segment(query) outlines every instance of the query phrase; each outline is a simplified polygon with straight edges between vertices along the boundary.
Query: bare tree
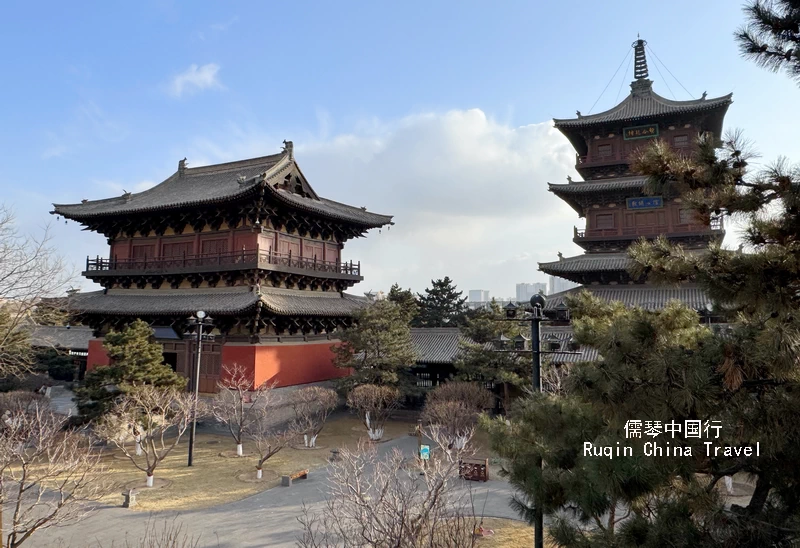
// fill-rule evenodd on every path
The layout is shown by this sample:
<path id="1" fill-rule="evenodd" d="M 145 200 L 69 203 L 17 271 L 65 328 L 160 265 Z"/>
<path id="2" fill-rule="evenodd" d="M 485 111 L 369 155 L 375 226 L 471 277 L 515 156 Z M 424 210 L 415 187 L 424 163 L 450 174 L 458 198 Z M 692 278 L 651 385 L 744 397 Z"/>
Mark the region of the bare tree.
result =
<path id="1" fill-rule="evenodd" d="M 96 501 L 105 492 L 107 484 L 100 476 L 99 456 L 84 437 L 75 432 L 64 430 L 68 418 L 53 414 L 42 402 L 30 398 L 24 406 L 7 407 L 0 420 L 0 513 L 10 517 L 10 523 L 3 528 L 0 518 L 0 530 L 6 533 L 6 548 L 17 548 L 38 531 L 80 520 L 91 512 L 91 502 Z M 4 545 L 2 536 L 0 532 L 0 546 Z M 24 400 L 17 398 L 16 404 Z"/>
<path id="2" fill-rule="evenodd" d="M 449 446 L 447 437 L 438 426 L 425 430 L 435 449 L 426 466 L 418 458 L 408 461 L 397 448 L 383 458 L 379 458 L 374 447 L 360 447 L 355 451 L 342 449 L 339 460 L 331 464 L 330 490 L 322 513 L 313 514 L 305 508 L 302 516 L 298 518 L 304 530 L 297 544 L 303 548 L 364 547 L 387 548 L 460 548 L 476 546 L 474 532 L 477 523 L 472 506 L 471 492 L 458 477 L 460 461 L 470 453 Z"/>
<path id="3" fill-rule="evenodd" d="M 428 394 L 422 414 L 422 420 L 426 423 L 439 426 L 442 432 L 448 439 L 448 443 L 459 449 L 464 449 L 469 438 L 471 437 L 480 415 L 486 409 L 492 407 L 494 396 L 487 390 L 483 388 L 477 383 L 469 382 L 453 381 L 439 386 Z"/>
<path id="4" fill-rule="evenodd" d="M 316 439 L 321 432 L 328 417 L 338 404 L 338 397 L 334 390 L 322 387 L 306 387 L 292 392 L 289 396 L 289 404 L 294 411 L 296 424 L 299 431 L 303 436 L 305 446 L 312 448 L 316 446 Z"/>
<path id="5" fill-rule="evenodd" d="M 272 457 L 280 451 L 297 440 L 302 430 L 297 422 L 292 421 L 287 424 L 280 424 L 276 422 L 271 411 L 265 408 L 261 408 L 260 412 L 255 415 L 255 419 L 248 425 L 248 435 L 253 441 L 258 454 L 258 459 L 256 465 L 256 479 L 262 479 L 263 465 Z"/>
<path id="6" fill-rule="evenodd" d="M 542 375 L 541 377 L 542 391 L 548 393 L 556 395 L 565 395 L 565 382 L 570 373 L 571 368 L 569 363 L 561 364 L 555 364 L 548 361 L 542 365 Z"/>
<path id="7" fill-rule="evenodd" d="M 426 396 L 426 404 L 441 401 L 456 401 L 461 402 L 477 412 L 481 412 L 492 407 L 494 403 L 494 395 L 476 382 L 456 381 L 451 381 L 438 386 Z"/>
<path id="8" fill-rule="evenodd" d="M 189 425 L 191 419 L 194 399 L 192 394 L 173 388 L 159 387 L 149 385 L 143 385 L 121 395 L 119 400 L 98 427 L 98 434 L 115 444 L 131 461 L 135 467 L 146 473 L 146 487 L 153 487 L 154 472 L 157 467 L 177 445 Z M 138 440 L 137 449 L 141 454 L 131 453 L 126 443 L 130 439 Z"/>
<path id="9" fill-rule="evenodd" d="M 157 526 L 151 516 L 148 520 L 144 535 L 136 541 L 132 542 L 126 539 L 125 544 L 125 548 L 197 548 L 201 539 L 189 535 L 182 523 L 177 522 L 177 519 L 165 520 L 161 527 Z"/>
<path id="10" fill-rule="evenodd" d="M 34 392 L 20 390 L 15 391 L 0 393 L 0 417 L 7 412 L 14 414 L 31 411 L 38 407 L 47 408 L 50 402 L 41 394 Z"/>
<path id="11" fill-rule="evenodd" d="M 63 294 L 73 275 L 51 242 L 52 238 L 49 227 L 45 227 L 40 237 L 21 234 L 15 225 L 14 213 L 10 208 L 0 205 L 0 376 L 19 375 L 28 371 L 33 363 L 34 357 L 30 343 L 28 331 L 20 328 L 33 322 L 33 312 L 42 298 Z"/>
<path id="12" fill-rule="evenodd" d="M 349 393 L 347 399 L 347 405 L 358 414 L 365 426 L 370 440 L 379 441 L 383 436 L 385 424 L 400 404 L 400 391 L 393 387 L 367 384 L 358 386 Z"/>
<path id="13" fill-rule="evenodd" d="M 243 367 L 237 364 L 223 367 L 225 381 L 218 383 L 219 391 L 214 399 L 211 409 L 213 416 L 228 427 L 230 433 L 236 443 L 237 456 L 243 456 L 243 440 L 252 422 L 260 412 L 258 407 L 270 407 L 275 398 L 272 390 L 276 383 L 264 382 L 256 387 Z"/>

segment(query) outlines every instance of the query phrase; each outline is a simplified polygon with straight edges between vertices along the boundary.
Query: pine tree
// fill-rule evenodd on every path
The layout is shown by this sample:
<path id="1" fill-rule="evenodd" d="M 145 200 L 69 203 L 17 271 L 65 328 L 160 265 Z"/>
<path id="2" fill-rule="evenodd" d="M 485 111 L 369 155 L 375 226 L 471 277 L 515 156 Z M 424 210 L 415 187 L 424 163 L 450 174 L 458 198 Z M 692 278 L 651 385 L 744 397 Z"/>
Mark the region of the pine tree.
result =
<path id="1" fill-rule="evenodd" d="M 754 0 L 745 5 L 745 11 L 747 15 L 747 24 L 735 33 L 742 53 L 746 58 L 753 59 L 756 63 L 770 70 L 779 71 L 782 67 L 794 79 L 800 81 L 800 3 L 796 0 L 780 0 L 774 1 Z"/>
<path id="2" fill-rule="evenodd" d="M 798 421 L 785 419 L 800 414 L 800 387 L 797 369 L 790 375 L 745 377 L 732 389 L 730 371 L 741 361 L 762 369 L 769 354 L 753 327 L 737 325 L 732 332 L 719 334 L 700 323 L 697 313 L 676 301 L 660 311 L 629 309 L 620 303 L 605 303 L 585 292 L 570 302 L 576 339 L 583 345 L 597 348 L 603 361 L 574 364 L 563 398 L 541 393 L 518 401 L 511 414 L 510 425 L 501 420 L 489 424 L 495 450 L 507 460 L 506 473 L 518 492 L 515 504 L 522 516 L 532 521 L 534 500 L 553 521 L 549 532 L 560 547 L 751 546 L 781 546 L 797 537 L 800 520 L 800 454 Z M 725 507 L 718 480 L 741 471 L 755 478 L 755 492 L 747 507 Z M 741 453 L 737 456 L 707 456 L 706 441 L 718 447 L 760 446 L 760 457 Z M 687 420 L 713 425 L 701 438 L 685 437 L 683 430 Z M 682 448 L 683 454 L 647 455 L 645 443 Z M 625 427 L 631 419 L 641 421 L 641 438 L 627 438 Z M 609 451 L 606 455 L 586 454 L 586 442 Z M 646 424 L 660 421 L 658 436 L 647 436 Z M 668 422 L 681 428 L 675 437 L 665 431 Z M 630 446 L 630 457 L 616 452 Z M 536 464 L 539 458 L 546 463 L 542 470 Z M 717 439 L 714 424 L 721 426 Z"/>
<path id="3" fill-rule="evenodd" d="M 793 546 L 800 540 L 800 420 L 800 278 L 800 169 L 783 159 L 754 176 L 747 171 L 750 154 L 740 134 L 727 135 L 719 152 L 712 137 L 701 136 L 697 153 L 687 159 L 676 154 L 664 143 L 658 141 L 638 154 L 632 169 L 648 177 L 645 193 L 676 195 L 705 222 L 732 216 L 745 221 L 744 245 L 734 252 L 714 243 L 705 253 L 689 252 L 663 238 L 635 243 L 628 251 L 633 260 L 632 275 L 646 275 L 651 282 L 665 284 L 693 281 L 714 301 L 715 314 L 727 319 L 728 325 L 713 329 L 698 324 L 698 314 L 675 302 L 662 311 L 627 310 L 620 304 L 605 304 L 584 293 L 570 303 L 577 342 L 599 349 L 601 362 L 575 364 L 563 398 L 542 394 L 520 401 L 509 424 L 499 421 L 488 423 L 495 448 L 507 459 L 509 480 L 518 489 L 517 510 L 530 520 L 534 500 L 555 517 L 550 532 L 559 546 L 623 548 L 673 546 L 736 547 Z M 752 3 L 746 8 L 752 24 L 737 35 L 745 53 L 773 70 L 785 65 L 792 76 L 798 76 L 797 49 L 800 7 L 795 0 Z M 703 439 L 682 436 L 659 440 L 692 452 L 692 456 L 643 457 L 645 438 L 629 439 L 624 429 L 628 420 L 683 422 L 689 420 L 720 426 L 719 437 L 705 430 Z M 754 482 L 754 493 L 745 507 L 725 501 L 717 485 L 721 478 L 739 473 Z M 760 446 L 760 455 L 710 452 L 704 446 L 709 440 L 714 447 Z M 587 456 L 584 444 L 609 448 L 614 458 Z M 635 457 L 616 457 L 617 444 L 631 446 Z"/>
<path id="4" fill-rule="evenodd" d="M 466 315 L 461 331 L 464 336 L 474 342 L 480 344 L 492 343 L 502 335 L 510 338 L 520 333 L 519 324 L 513 322 L 505 321 L 505 313 L 495 299 L 492 299 L 488 307 L 480 309 Z"/>
<path id="5" fill-rule="evenodd" d="M 411 390 L 411 377 L 410 368 L 414 365 L 416 360 L 412 345 L 407 313 L 398 305 L 388 299 L 373 302 L 355 315 L 355 326 L 341 332 L 340 337 L 342 344 L 331 347 L 335 354 L 334 362 L 337 367 L 353 369 L 352 375 L 340 380 L 340 389 L 346 392 L 356 385 L 368 384 L 396 386 L 406 393 Z"/>
<path id="6" fill-rule="evenodd" d="M 410 289 L 404 290 L 396 283 L 391 286 L 387 299 L 392 302 L 393 302 L 399 306 L 408 318 L 409 325 L 416 317 L 419 311 L 419 307 L 413 293 Z"/>
<path id="7" fill-rule="evenodd" d="M 468 298 L 461 296 L 463 292 L 459 291 L 448 276 L 443 279 L 432 280 L 432 288 L 425 288 L 425 295 L 417 294 L 420 309 L 416 324 L 421 327 L 455 327 L 463 323 L 466 310 L 465 302 Z"/>
<path id="8" fill-rule="evenodd" d="M 86 374 L 83 384 L 76 391 L 76 400 L 81 415 L 85 418 L 96 418 L 106 413 L 121 393 L 126 393 L 136 386 L 149 385 L 164 387 L 184 388 L 187 380 L 174 372 L 169 366 L 164 364 L 161 345 L 152 341 L 152 328 L 143 320 L 136 320 L 120 332 L 110 331 L 105 338 L 104 347 L 112 361 L 110 365 L 97 367 Z"/>

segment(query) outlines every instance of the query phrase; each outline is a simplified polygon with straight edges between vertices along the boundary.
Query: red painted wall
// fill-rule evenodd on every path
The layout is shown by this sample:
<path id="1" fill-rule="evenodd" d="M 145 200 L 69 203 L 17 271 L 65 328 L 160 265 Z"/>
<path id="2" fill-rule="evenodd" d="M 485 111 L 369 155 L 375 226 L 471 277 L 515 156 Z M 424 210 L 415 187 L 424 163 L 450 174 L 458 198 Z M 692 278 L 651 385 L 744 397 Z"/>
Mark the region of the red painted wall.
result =
<path id="1" fill-rule="evenodd" d="M 333 353 L 330 348 L 333 343 L 325 341 L 318 343 L 294 344 L 277 344 L 268 346 L 258 345 L 238 346 L 224 345 L 222 349 L 222 357 L 223 371 L 225 366 L 231 366 L 235 363 L 253 372 L 255 385 L 267 382 L 277 382 L 278 387 L 304 384 L 348 376 L 351 371 L 337 368 L 333 365 Z"/>
<path id="2" fill-rule="evenodd" d="M 97 366 L 109 365 L 111 361 L 103 345 L 103 339 L 91 339 L 88 344 L 87 371 L 90 371 Z"/>

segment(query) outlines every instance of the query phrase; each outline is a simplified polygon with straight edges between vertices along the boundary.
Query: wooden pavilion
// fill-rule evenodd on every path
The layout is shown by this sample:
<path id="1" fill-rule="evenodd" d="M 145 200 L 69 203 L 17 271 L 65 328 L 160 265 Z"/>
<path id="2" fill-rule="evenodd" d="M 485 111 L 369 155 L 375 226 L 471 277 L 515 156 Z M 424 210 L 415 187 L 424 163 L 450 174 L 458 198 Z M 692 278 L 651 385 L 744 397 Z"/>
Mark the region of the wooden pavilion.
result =
<path id="1" fill-rule="evenodd" d="M 73 294 L 68 307 L 93 329 L 95 338 L 88 343 L 88 368 L 110 363 L 102 345 L 104 333 L 140 318 L 172 335 L 162 340 L 165 360 L 181 374 L 190 375 L 196 348 L 188 318 L 201 309 L 214 319 L 213 340 L 203 343 L 200 391 L 214 392 L 225 365 L 239 364 L 251 372 L 255 383 L 269 380 L 284 386 L 330 379 L 348 373 L 333 367 L 331 345 L 335 343 L 335 329 L 350 326 L 353 313 L 367 301 L 344 291 L 363 279 L 361 263 L 343 259 L 344 242 L 365 235 L 368 230 L 392 224 L 391 217 L 323 198 L 314 191 L 295 160 L 292 142 L 286 142 L 280 154 L 190 169 L 182 159 L 176 172 L 150 190 L 75 204 L 56 204 L 52 213 L 75 221 L 108 238 L 109 249 L 103 257 L 87 258 L 83 275 L 104 287 L 102 291 Z"/>

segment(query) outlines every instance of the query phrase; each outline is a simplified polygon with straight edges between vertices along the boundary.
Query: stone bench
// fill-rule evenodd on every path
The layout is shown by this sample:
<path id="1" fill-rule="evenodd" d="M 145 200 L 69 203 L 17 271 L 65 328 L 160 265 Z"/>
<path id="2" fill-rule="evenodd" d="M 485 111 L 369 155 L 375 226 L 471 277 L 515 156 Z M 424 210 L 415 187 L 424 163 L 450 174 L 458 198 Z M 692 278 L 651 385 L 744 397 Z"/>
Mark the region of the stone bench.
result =
<path id="1" fill-rule="evenodd" d="M 308 470 L 306 469 L 302 470 L 292 473 L 294 474 L 286 475 L 282 476 L 281 481 L 281 485 L 286 487 L 290 487 L 295 479 L 307 479 L 308 474 Z"/>

